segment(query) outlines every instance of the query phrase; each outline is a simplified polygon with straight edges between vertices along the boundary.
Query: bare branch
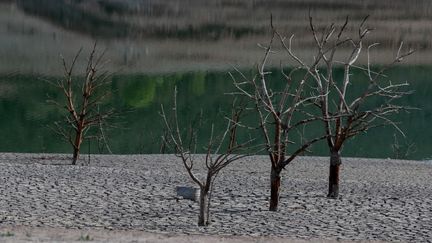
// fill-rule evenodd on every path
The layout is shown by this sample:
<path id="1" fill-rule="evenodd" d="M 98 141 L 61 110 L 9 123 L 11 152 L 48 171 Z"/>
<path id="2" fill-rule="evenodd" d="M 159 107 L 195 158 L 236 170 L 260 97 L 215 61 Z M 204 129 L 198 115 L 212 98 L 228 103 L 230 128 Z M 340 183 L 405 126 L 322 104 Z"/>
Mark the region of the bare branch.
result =
<path id="1" fill-rule="evenodd" d="M 63 128 L 57 122 L 57 134 L 63 137 L 67 137 L 73 148 L 73 153 L 72 164 L 76 164 L 78 159 L 82 142 L 86 139 L 102 136 L 104 141 L 106 141 L 106 135 L 101 127 L 104 122 L 115 114 L 114 110 L 101 111 L 99 108 L 100 102 L 108 96 L 109 92 L 103 87 L 109 84 L 109 76 L 108 72 L 104 72 L 100 73 L 98 64 L 102 61 L 102 56 L 97 56 L 95 43 L 89 55 L 83 81 L 74 76 L 74 68 L 82 51 L 82 47 L 77 53 L 69 66 L 63 56 L 60 56 L 64 71 L 64 75 L 63 79 L 56 82 L 48 82 L 60 90 L 65 98 L 64 103 L 52 99 L 48 102 L 58 106 L 66 111 Z M 100 135 L 90 135 L 88 134 L 92 127 L 99 128 L 94 132 L 99 131 Z M 95 65 L 94 58 L 98 59 Z M 71 132 L 66 133 L 67 129 Z"/>

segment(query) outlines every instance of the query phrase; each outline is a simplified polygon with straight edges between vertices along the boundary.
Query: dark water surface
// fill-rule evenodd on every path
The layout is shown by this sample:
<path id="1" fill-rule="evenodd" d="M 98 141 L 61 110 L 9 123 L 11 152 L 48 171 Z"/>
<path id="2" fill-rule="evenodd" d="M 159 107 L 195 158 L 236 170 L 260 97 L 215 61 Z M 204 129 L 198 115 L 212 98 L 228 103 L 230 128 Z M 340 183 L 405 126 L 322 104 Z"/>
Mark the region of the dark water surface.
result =
<path id="1" fill-rule="evenodd" d="M 49 127 L 62 117 L 61 109 L 46 102 L 49 96 L 60 102 L 63 98 L 55 88 L 47 84 L 43 79 L 57 80 L 63 72 L 58 58 L 60 53 L 69 61 L 81 47 L 86 52 L 97 41 L 100 49 L 107 49 L 106 57 L 110 61 L 106 67 L 109 71 L 122 72 L 112 76 L 111 95 L 102 106 L 113 106 L 122 114 L 112 122 L 117 126 L 106 130 L 110 147 L 114 153 L 161 153 L 162 124 L 159 114 L 161 103 L 169 107 L 175 85 L 178 87 L 181 124 L 185 125 L 202 110 L 207 130 L 201 133 L 203 145 L 211 123 L 215 121 L 216 131 L 223 130 L 225 114 L 231 106 L 231 98 L 223 94 L 233 89 L 232 82 L 226 71 L 234 65 L 244 70 L 252 68 L 263 56 L 263 50 L 257 47 L 257 43 L 267 43 L 269 39 L 269 17 L 272 12 L 274 25 L 285 35 L 295 34 L 294 42 L 295 52 L 301 57 L 310 60 L 314 42 L 309 30 L 308 13 L 310 9 L 318 27 L 322 28 L 331 23 L 342 24 L 346 16 L 350 16 L 347 34 L 356 35 L 358 26 L 366 15 L 371 15 L 366 25 L 376 30 L 368 36 L 368 43 L 380 42 L 379 51 L 371 53 L 374 64 L 386 64 L 397 51 L 400 41 L 405 41 L 406 47 L 418 50 L 413 56 L 404 60 L 404 66 L 392 69 L 388 75 L 394 82 L 409 80 L 416 94 L 404 98 L 401 103 L 422 109 L 399 114 L 394 117 L 406 134 L 405 139 L 391 127 L 375 129 L 350 141 L 342 151 L 345 156 L 422 159 L 432 159 L 432 130 L 429 125 L 432 121 L 432 3 L 427 0 L 408 1 L 402 0 L 365 1 L 349 0 L 320 1 L 316 0 L 299 1 L 295 0 L 241 0 L 231 1 L 209 0 L 169 0 L 165 1 L 123 0 L 5 0 L 0 2 L 0 152 L 71 152 L 70 145 L 60 139 Z M 84 144 L 83 152 L 106 153 L 108 148 L 98 148 L 96 141 Z M 322 142 L 312 148 L 316 155 L 328 155 Z M 317 134 L 321 132 L 321 126 L 308 127 L 308 132 Z M 363 85 L 349 86 L 353 93 L 361 92 Z M 250 126 L 256 126 L 257 122 L 252 116 L 245 119 Z M 273 80 L 277 80 L 280 72 L 274 70 Z M 77 63 L 83 66 L 85 57 Z M 366 64 L 363 56 L 359 64 Z"/>
<path id="2" fill-rule="evenodd" d="M 111 96 L 103 105 L 112 106 L 122 112 L 120 118 L 113 121 L 117 127 L 106 130 L 111 149 L 115 153 L 123 154 L 136 153 L 159 153 L 161 147 L 162 123 L 159 114 L 161 103 L 167 107 L 171 104 L 174 87 L 178 87 L 178 102 L 181 125 L 185 125 L 203 110 L 204 122 L 208 124 L 215 122 L 216 130 L 222 130 L 225 122 L 223 117 L 231 106 L 231 97 L 223 94 L 233 89 L 232 82 L 227 72 L 189 72 L 183 73 L 156 75 L 112 75 Z M 70 152 L 70 145 L 60 139 L 49 127 L 55 121 L 61 119 L 61 110 L 54 105 L 47 103 L 47 97 L 53 97 L 59 101 L 63 98 L 56 89 L 48 84 L 39 76 L 17 75 L 0 76 L 0 152 Z M 396 115 L 395 120 L 401 122 L 401 127 L 407 135 L 405 139 L 391 127 L 375 129 L 350 141 L 343 151 L 344 156 L 392 158 L 427 159 L 432 158 L 432 130 L 430 126 L 432 119 L 431 85 L 432 67 L 422 66 L 407 66 L 392 69 L 389 73 L 389 77 L 396 82 L 410 80 L 415 93 L 404 98 L 401 103 L 422 109 Z M 107 153 L 106 148 L 99 149 L 94 140 L 88 147 L 88 143 L 84 144 L 84 152 Z M 316 155 L 327 155 L 324 143 L 315 145 L 313 149 Z M 360 92 L 362 85 L 351 87 L 353 93 Z M 309 128 L 315 133 L 321 132 L 321 126 Z M 274 70 L 273 80 L 280 78 L 278 70 Z M 397 151 L 391 146 L 398 143 L 401 148 Z M 247 118 L 249 124 L 258 124 L 251 118 Z M 209 136 L 208 131 L 202 131 L 202 137 Z M 409 153 L 405 155 L 410 145 Z"/>

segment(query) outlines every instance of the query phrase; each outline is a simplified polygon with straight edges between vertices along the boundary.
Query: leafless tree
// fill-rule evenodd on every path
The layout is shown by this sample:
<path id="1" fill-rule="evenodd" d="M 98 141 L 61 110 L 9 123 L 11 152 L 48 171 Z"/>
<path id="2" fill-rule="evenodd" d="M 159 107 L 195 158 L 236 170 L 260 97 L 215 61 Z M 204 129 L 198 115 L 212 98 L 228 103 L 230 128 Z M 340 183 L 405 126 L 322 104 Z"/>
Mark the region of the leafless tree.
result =
<path id="1" fill-rule="evenodd" d="M 410 155 L 414 154 L 417 150 L 416 144 L 414 142 L 406 140 L 400 141 L 399 140 L 397 134 L 393 134 L 393 142 L 391 146 L 393 153 L 392 158 L 397 159 L 407 159 Z"/>
<path id="2" fill-rule="evenodd" d="M 65 99 L 62 103 L 51 98 L 49 101 L 57 105 L 66 111 L 66 113 L 63 121 L 55 122 L 54 131 L 73 146 L 72 166 L 76 164 L 79 158 L 81 146 L 84 140 L 95 138 L 95 136 L 88 133 L 92 129 L 100 132 L 96 139 L 106 142 L 106 138 L 102 128 L 105 122 L 115 114 L 112 108 L 102 111 L 100 109 L 101 102 L 109 95 L 109 91 L 107 90 L 107 86 L 110 82 L 110 75 L 107 71 L 101 72 L 100 70 L 103 64 L 103 53 L 99 55 L 96 52 L 96 43 L 90 52 L 84 74 L 83 76 L 75 76 L 74 71 L 77 60 L 82 52 L 81 48 L 74 57 L 70 66 L 62 56 L 62 62 L 64 70 L 64 77 L 56 82 L 49 82 L 61 91 Z"/>
<path id="3" fill-rule="evenodd" d="M 231 117 L 227 117 L 227 125 L 225 130 L 219 138 L 214 135 L 214 126 L 212 126 L 206 149 L 205 160 L 206 178 L 199 178 L 196 173 L 196 166 L 198 144 L 197 144 L 199 129 L 200 125 L 191 123 L 184 133 L 180 127 L 177 115 L 177 89 L 175 89 L 174 102 L 171 118 L 167 117 L 163 104 L 161 107 L 161 115 L 166 129 L 164 135 L 165 144 L 174 150 L 176 155 L 180 158 L 185 168 L 187 173 L 194 183 L 198 185 L 200 189 L 199 204 L 199 209 L 198 226 L 205 226 L 209 224 L 210 206 L 211 195 L 215 181 L 219 172 L 232 163 L 248 155 L 252 148 L 251 144 L 253 139 L 248 140 L 244 142 L 238 143 L 236 136 L 239 125 L 239 118 L 244 109 L 237 109 L 234 104 Z"/>
<path id="4" fill-rule="evenodd" d="M 269 211 L 277 211 L 279 202 L 281 179 L 281 171 L 299 155 L 307 151 L 312 144 L 326 138 L 326 135 L 318 134 L 314 135 L 310 138 L 304 137 L 304 128 L 310 123 L 324 119 L 319 115 L 314 114 L 304 111 L 306 106 L 324 94 L 316 95 L 311 95 L 307 93 L 305 87 L 308 86 L 307 82 L 311 73 L 309 72 L 302 72 L 300 80 L 292 77 L 299 69 L 294 69 L 288 73 L 285 73 L 282 67 L 283 80 L 271 80 L 268 76 L 272 73 L 266 69 L 270 58 L 277 48 L 273 48 L 276 37 L 280 36 L 272 24 L 271 25 L 272 35 L 268 46 L 262 46 L 265 50 L 264 58 L 257 67 L 257 74 L 252 78 L 248 78 L 243 73 L 238 70 L 237 71 L 241 78 L 235 78 L 239 75 L 231 74 L 235 86 L 238 90 L 232 94 L 238 96 L 245 96 L 250 99 L 253 103 L 259 119 L 259 128 L 264 139 L 265 147 L 269 155 L 271 164 L 270 183 L 270 200 Z M 270 82 L 278 82 L 284 86 L 282 90 L 274 90 Z M 284 43 L 281 38 L 282 45 Z M 294 142 L 296 138 L 298 141 Z"/>
<path id="5" fill-rule="evenodd" d="M 404 96 L 411 94 L 412 90 L 407 90 L 408 83 L 394 83 L 385 76 L 385 71 L 395 64 L 399 63 L 407 56 L 412 54 L 413 50 L 403 51 L 403 43 L 401 43 L 396 55 L 392 62 L 376 70 L 371 67 L 369 51 L 379 43 L 367 44 L 366 38 L 372 29 L 366 27 L 367 16 L 360 24 L 356 36 L 345 36 L 345 31 L 349 22 L 347 17 L 344 23 L 340 26 L 332 24 L 318 31 L 311 16 L 309 16 L 310 31 L 315 42 L 316 50 L 313 63 L 308 64 L 293 53 L 291 45 L 293 36 L 286 41 L 284 37 L 277 33 L 288 56 L 298 64 L 300 69 L 305 70 L 310 78 L 315 81 L 314 93 L 317 98 L 309 100 L 320 109 L 330 155 L 329 185 L 328 198 L 337 198 L 339 194 L 339 179 L 341 160 L 341 151 L 345 142 L 349 139 L 373 128 L 389 125 L 393 126 L 403 134 L 397 123 L 392 120 L 391 115 L 411 108 L 406 106 L 397 104 L 398 100 Z M 364 74 L 363 80 L 353 84 L 351 77 L 353 69 L 360 69 Z M 367 59 L 367 65 L 362 66 L 356 64 L 360 55 L 366 49 Z M 364 89 L 359 95 L 350 91 L 350 84 L 360 88 L 363 83 Z M 344 77 L 338 77 L 334 71 L 338 66 L 343 68 Z M 348 54 L 340 60 L 335 57 L 338 51 Z"/>

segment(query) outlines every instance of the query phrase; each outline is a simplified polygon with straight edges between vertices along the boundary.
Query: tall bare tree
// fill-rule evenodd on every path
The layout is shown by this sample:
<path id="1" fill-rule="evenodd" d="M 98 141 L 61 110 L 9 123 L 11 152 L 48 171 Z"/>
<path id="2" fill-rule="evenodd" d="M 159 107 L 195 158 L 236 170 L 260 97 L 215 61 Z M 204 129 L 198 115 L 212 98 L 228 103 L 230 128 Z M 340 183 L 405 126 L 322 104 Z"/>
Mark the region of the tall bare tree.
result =
<path id="1" fill-rule="evenodd" d="M 408 83 L 394 83 L 385 76 L 385 71 L 395 64 L 399 63 L 407 56 L 413 54 L 412 50 L 404 51 L 402 42 L 392 62 L 376 70 L 371 69 L 369 50 L 379 43 L 367 44 L 366 38 L 372 29 L 366 27 L 367 17 L 359 24 L 356 36 L 346 36 L 345 31 L 348 25 L 348 16 L 341 26 L 330 25 L 318 31 L 311 16 L 309 16 L 310 31 L 315 42 L 316 50 L 313 63 L 309 65 L 293 53 L 291 49 L 292 35 L 287 44 L 285 37 L 278 35 L 289 57 L 297 63 L 301 69 L 306 70 L 309 77 L 315 81 L 314 93 L 317 99 L 309 100 L 320 109 L 330 155 L 328 198 L 337 198 L 339 194 L 339 180 L 341 160 L 341 153 L 344 143 L 349 139 L 370 129 L 388 125 L 393 126 L 403 134 L 396 122 L 392 121 L 391 115 L 412 108 L 396 103 L 399 99 L 413 92 L 407 89 Z M 353 84 L 351 77 L 353 68 L 364 72 L 363 80 Z M 356 65 L 360 55 L 366 48 L 367 66 Z M 350 84 L 359 87 L 365 86 L 361 94 L 354 94 L 350 88 Z M 334 73 L 335 68 L 343 68 L 343 76 L 339 77 Z M 338 53 L 341 59 L 335 58 Z"/>
<path id="2" fill-rule="evenodd" d="M 237 109 L 238 107 L 233 105 L 231 117 L 227 117 L 227 125 L 225 130 L 218 138 L 214 134 L 214 127 L 212 124 L 210 136 L 206 147 L 205 162 L 206 174 L 205 178 L 199 178 L 196 173 L 196 161 L 199 156 L 196 155 L 198 148 L 198 135 L 200 127 L 198 124 L 189 124 L 186 130 L 180 128 L 177 113 L 177 90 L 175 88 L 174 103 L 170 120 L 162 104 L 161 109 L 161 114 L 166 130 L 163 138 L 167 146 L 171 147 L 175 153 L 181 160 L 187 173 L 194 183 L 200 187 L 198 226 L 205 226 L 209 224 L 210 208 L 211 195 L 216 178 L 220 171 L 232 163 L 248 155 L 252 148 L 251 144 L 253 139 L 248 140 L 237 144 L 237 130 L 240 124 L 239 121 L 243 108 Z"/>
<path id="3" fill-rule="evenodd" d="M 109 94 L 107 86 L 110 82 L 110 74 L 106 71 L 100 72 L 103 64 L 103 53 L 99 55 L 96 52 L 96 43 L 92 49 L 87 60 L 87 64 L 83 76 L 75 76 L 74 71 L 77 60 L 82 52 L 81 48 L 74 57 L 70 65 L 68 65 L 66 60 L 62 57 L 62 62 L 64 70 L 64 75 L 63 79 L 51 83 L 61 91 L 65 98 L 64 102 L 59 102 L 52 99 L 49 101 L 54 103 L 66 111 L 66 113 L 63 121 L 55 122 L 54 131 L 72 145 L 73 150 L 72 165 L 76 164 L 79 157 L 82 144 L 84 140 L 94 138 L 94 136 L 89 134 L 90 129 L 103 131 L 101 128 L 105 121 L 114 115 L 114 110 L 110 108 L 102 111 L 100 108 L 101 103 Z M 103 132 L 101 134 L 103 140 L 105 140 L 105 136 Z"/>
<path id="4" fill-rule="evenodd" d="M 307 151 L 312 144 L 326 138 L 327 135 L 317 134 L 310 138 L 306 138 L 303 133 L 305 125 L 323 118 L 319 115 L 306 112 L 304 108 L 311 102 L 319 98 L 320 95 L 311 95 L 305 90 L 311 72 L 300 72 L 301 78 L 293 78 L 294 74 L 300 69 L 293 69 L 290 73 L 285 73 L 282 67 L 282 73 L 283 79 L 279 80 L 270 80 L 269 75 L 272 73 L 266 69 L 270 58 L 277 48 L 273 48 L 275 39 L 280 35 L 271 23 L 272 35 L 268 46 L 262 47 L 266 50 L 263 59 L 257 67 L 257 74 L 252 78 L 248 78 L 238 70 L 237 71 L 242 78 L 237 79 L 234 74 L 231 74 L 234 84 L 238 91 L 232 94 L 240 96 L 245 96 L 253 102 L 259 121 L 259 128 L 264 139 L 266 149 L 270 158 L 271 165 L 270 182 L 270 196 L 269 211 L 277 211 L 279 202 L 281 181 L 281 171 L 299 155 Z M 282 84 L 283 89 L 277 90 L 273 90 L 277 85 L 271 85 L 277 83 Z M 282 38 L 280 43 L 284 43 Z"/>

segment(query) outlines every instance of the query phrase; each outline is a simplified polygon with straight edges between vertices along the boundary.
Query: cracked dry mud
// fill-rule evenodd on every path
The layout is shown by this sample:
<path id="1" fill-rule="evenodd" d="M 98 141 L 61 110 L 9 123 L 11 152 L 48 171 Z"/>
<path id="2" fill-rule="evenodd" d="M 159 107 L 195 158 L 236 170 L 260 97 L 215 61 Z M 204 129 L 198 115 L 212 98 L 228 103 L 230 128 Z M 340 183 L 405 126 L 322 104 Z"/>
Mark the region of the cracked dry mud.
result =
<path id="1" fill-rule="evenodd" d="M 178 198 L 175 190 L 176 186 L 193 186 L 180 161 L 173 155 L 92 155 L 90 166 L 70 166 L 66 155 L 21 154 L 4 153 L 0 155 L 0 228 L 29 227 L 48 228 L 129 230 L 156 233 L 244 236 L 275 236 L 295 239 L 405 241 L 414 242 L 432 242 L 432 164 L 427 162 L 348 158 L 343 160 L 341 179 L 341 198 L 334 200 L 326 198 L 328 167 L 328 158 L 303 157 L 289 165 L 283 173 L 279 213 L 267 211 L 269 191 L 269 162 L 266 156 L 249 157 L 230 166 L 219 175 L 213 196 L 211 212 L 211 226 L 204 228 L 196 227 L 198 207 L 197 202 Z"/>

